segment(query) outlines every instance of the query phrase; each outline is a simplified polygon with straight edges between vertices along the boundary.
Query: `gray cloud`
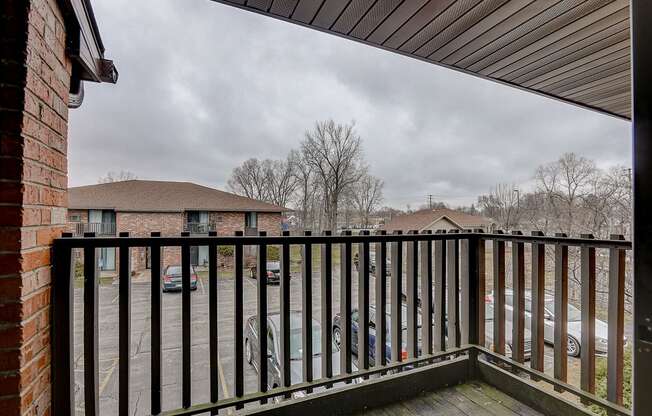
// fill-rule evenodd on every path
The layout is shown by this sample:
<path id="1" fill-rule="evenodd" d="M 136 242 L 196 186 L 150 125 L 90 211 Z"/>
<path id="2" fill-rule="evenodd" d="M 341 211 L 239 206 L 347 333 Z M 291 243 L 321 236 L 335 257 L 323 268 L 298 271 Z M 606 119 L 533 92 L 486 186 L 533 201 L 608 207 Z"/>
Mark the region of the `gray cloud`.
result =
<path id="1" fill-rule="evenodd" d="M 87 84 L 84 106 L 70 113 L 70 186 L 92 183 L 109 170 L 131 170 L 141 178 L 191 181 L 224 188 L 232 168 L 248 157 L 282 157 L 302 139 L 303 133 L 318 119 L 333 118 L 344 123 L 355 119 L 372 172 L 385 180 L 387 203 L 400 207 L 421 205 L 431 193 L 453 205 L 471 202 L 497 182 L 528 183 L 537 165 L 556 159 L 562 152 L 573 151 L 596 160 L 602 166 L 630 163 L 630 128 L 627 122 L 328 35 L 204 0 L 144 0 L 138 1 L 118 0 L 94 3 L 108 56 L 117 64 L 121 76 L 117 86 Z"/>

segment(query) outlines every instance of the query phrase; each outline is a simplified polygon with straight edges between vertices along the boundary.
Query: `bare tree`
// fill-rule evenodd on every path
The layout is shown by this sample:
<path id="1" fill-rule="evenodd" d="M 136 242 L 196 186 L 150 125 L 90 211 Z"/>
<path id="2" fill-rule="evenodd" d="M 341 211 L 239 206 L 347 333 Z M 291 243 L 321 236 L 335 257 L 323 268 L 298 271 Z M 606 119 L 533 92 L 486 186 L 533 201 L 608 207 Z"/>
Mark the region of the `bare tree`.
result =
<path id="1" fill-rule="evenodd" d="M 267 197 L 267 187 L 265 174 L 262 162 L 255 158 L 251 158 L 242 163 L 242 165 L 233 169 L 230 179 L 228 181 L 228 186 L 234 193 L 258 200 L 265 200 Z"/>
<path id="2" fill-rule="evenodd" d="M 552 210 L 551 214 L 559 220 L 558 229 L 571 235 L 581 228 L 577 222 L 576 212 L 590 191 L 591 184 L 595 179 L 597 171 L 594 162 L 583 157 L 579 157 L 573 153 L 565 153 L 559 160 L 538 168 L 535 176 L 540 190 L 546 195 L 547 202 Z"/>
<path id="3" fill-rule="evenodd" d="M 304 162 L 309 166 L 314 173 L 317 182 L 323 193 L 326 228 L 333 230 L 337 227 L 338 206 L 343 192 L 357 182 L 361 176 L 360 162 L 361 156 L 360 138 L 356 134 L 353 123 L 344 125 L 338 124 L 331 120 L 316 123 L 314 129 L 305 133 L 305 137 L 301 144 L 301 150 Z"/>
<path id="4" fill-rule="evenodd" d="M 288 206 L 299 184 L 299 181 L 295 173 L 295 160 L 290 156 L 284 160 L 266 161 L 265 169 L 267 181 L 269 188 L 267 201 L 283 207 Z"/>
<path id="5" fill-rule="evenodd" d="M 369 227 L 369 216 L 377 209 L 383 198 L 382 189 L 383 191 L 384 182 L 380 179 L 365 172 L 360 179 L 355 185 L 352 194 L 353 200 L 355 204 L 361 221 L 361 225 L 366 228 Z"/>
<path id="6" fill-rule="evenodd" d="M 298 181 L 294 172 L 295 162 L 289 157 L 284 160 L 276 160 L 266 159 L 261 161 L 257 159 L 253 158 L 247 160 L 240 166 L 234 168 L 228 183 L 229 188 L 235 193 L 251 198 L 275 204 L 281 206 L 287 206 L 291 200 L 298 185 Z"/>
<path id="7" fill-rule="evenodd" d="M 98 178 L 98 183 L 102 184 L 103 183 L 107 183 L 118 182 L 137 179 L 137 177 L 134 173 L 129 171 L 122 170 L 118 172 L 112 171 L 107 172 L 106 176 Z"/>
<path id="8" fill-rule="evenodd" d="M 518 227 L 520 218 L 519 205 L 519 196 L 515 191 L 515 186 L 507 184 L 498 184 L 488 195 L 481 195 L 478 199 L 478 204 L 486 216 L 495 220 L 499 228 L 505 230 L 510 230 Z"/>

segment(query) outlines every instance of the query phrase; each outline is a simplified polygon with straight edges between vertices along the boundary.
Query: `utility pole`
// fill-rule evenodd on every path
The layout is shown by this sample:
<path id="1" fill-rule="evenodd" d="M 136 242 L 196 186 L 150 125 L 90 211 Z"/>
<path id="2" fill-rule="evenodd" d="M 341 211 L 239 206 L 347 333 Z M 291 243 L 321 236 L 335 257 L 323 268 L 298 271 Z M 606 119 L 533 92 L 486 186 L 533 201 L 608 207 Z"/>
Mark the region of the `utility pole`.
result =
<path id="1" fill-rule="evenodd" d="M 428 196 L 429 204 L 428 202 L 429 209 L 432 209 L 432 204 L 433 196 L 434 195 L 430 194 Z"/>

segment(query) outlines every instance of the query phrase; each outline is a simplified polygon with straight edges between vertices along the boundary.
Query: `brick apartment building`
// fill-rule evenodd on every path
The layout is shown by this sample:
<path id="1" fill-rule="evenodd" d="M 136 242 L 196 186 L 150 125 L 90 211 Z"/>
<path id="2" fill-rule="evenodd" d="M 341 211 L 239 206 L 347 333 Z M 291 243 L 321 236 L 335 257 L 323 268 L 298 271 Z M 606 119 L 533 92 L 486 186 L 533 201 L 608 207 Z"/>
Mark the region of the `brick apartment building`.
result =
<path id="1" fill-rule="evenodd" d="M 178 236 L 184 231 L 196 235 L 206 234 L 210 231 L 215 231 L 220 235 L 233 235 L 235 231 L 242 231 L 249 236 L 264 231 L 271 235 L 279 235 L 282 228 L 282 214 L 286 208 L 192 183 L 138 180 L 125 181 L 69 188 L 68 230 L 79 236 L 92 231 L 98 236 L 115 236 L 122 232 L 129 232 L 130 236 L 141 237 L 150 236 L 150 232 L 160 232 L 162 236 Z M 132 271 L 138 272 L 149 268 L 149 254 L 146 247 L 132 249 Z M 100 269 L 107 271 L 117 270 L 118 263 L 115 248 L 102 248 L 100 255 Z M 191 251 L 191 262 L 197 266 L 208 263 L 208 247 L 194 247 Z M 163 257 L 164 265 L 180 263 L 180 249 L 169 247 L 164 250 Z"/>

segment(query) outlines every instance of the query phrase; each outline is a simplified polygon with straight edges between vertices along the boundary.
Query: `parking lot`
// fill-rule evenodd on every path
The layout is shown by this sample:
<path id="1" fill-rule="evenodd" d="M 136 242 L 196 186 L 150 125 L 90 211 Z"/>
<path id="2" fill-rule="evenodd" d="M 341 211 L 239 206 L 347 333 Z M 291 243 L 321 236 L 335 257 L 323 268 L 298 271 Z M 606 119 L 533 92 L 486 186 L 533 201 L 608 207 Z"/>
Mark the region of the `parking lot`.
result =
<path id="1" fill-rule="evenodd" d="M 144 279 L 132 282 L 131 397 L 132 415 L 150 414 L 150 283 Z M 118 405 L 118 286 L 116 281 L 100 286 L 99 333 L 99 378 L 100 410 L 106 414 L 112 414 Z M 181 293 L 162 293 L 163 321 L 162 358 L 163 410 L 181 407 Z M 204 273 L 200 273 L 198 289 L 191 294 L 192 314 L 192 404 L 209 402 L 208 284 Z M 219 356 L 218 361 L 220 398 L 227 398 L 233 395 L 234 362 L 233 291 L 234 279 L 229 276 L 218 275 Z M 75 362 L 76 402 L 79 413 L 83 415 L 83 289 L 75 289 Z M 256 313 L 256 282 L 245 276 L 244 291 L 244 321 Z M 293 273 L 291 281 L 291 309 L 301 310 L 301 276 Z M 318 269 L 313 271 L 313 317 L 320 320 L 320 277 Z M 256 391 L 257 373 L 245 362 L 245 392 Z M 279 311 L 279 286 L 269 285 L 268 290 L 269 312 Z M 338 268 L 333 269 L 333 313 L 339 312 L 339 277 Z M 574 379 L 579 378 L 579 359 L 569 359 L 569 376 L 571 383 L 576 384 Z M 550 373 L 552 366 L 552 348 L 546 348 L 545 369 Z M 357 301 L 357 284 L 354 272 L 353 279 L 352 296 L 354 307 Z M 374 293 L 373 275 L 370 284 L 372 305 Z"/>

